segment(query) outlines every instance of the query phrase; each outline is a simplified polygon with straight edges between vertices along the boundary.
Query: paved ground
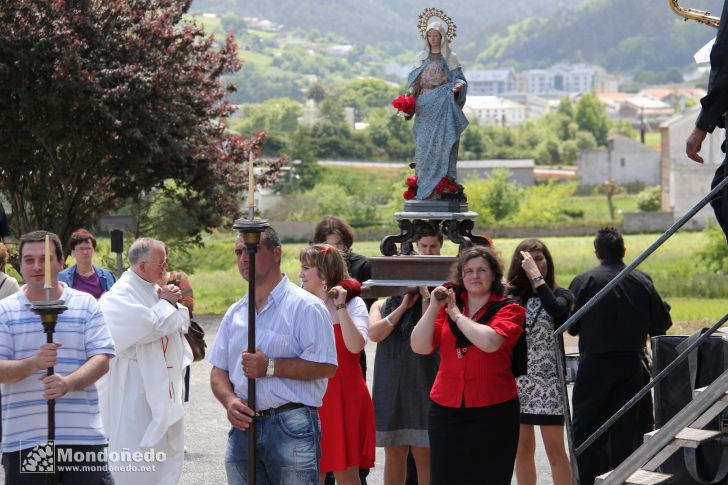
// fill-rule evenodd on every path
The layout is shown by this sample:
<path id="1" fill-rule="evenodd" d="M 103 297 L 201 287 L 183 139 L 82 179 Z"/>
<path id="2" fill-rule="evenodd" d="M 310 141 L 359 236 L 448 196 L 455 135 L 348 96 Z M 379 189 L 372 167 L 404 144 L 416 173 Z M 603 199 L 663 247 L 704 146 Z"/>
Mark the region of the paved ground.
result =
<path id="1" fill-rule="evenodd" d="M 225 483 L 225 475 L 223 463 L 224 451 L 229 426 L 223 408 L 212 395 L 209 384 L 210 365 L 206 362 L 193 363 L 191 390 L 191 400 L 186 411 L 186 441 L 188 452 L 183 471 L 183 484 L 188 485 Z M 551 484 L 549 465 L 539 437 L 537 436 L 537 455 L 536 460 L 540 484 Z M 368 480 L 369 485 L 383 485 L 383 472 L 384 456 L 382 448 L 377 448 L 376 467 L 371 470 Z M 196 318 L 205 330 L 209 347 L 212 343 L 221 317 L 205 316 Z M 373 369 L 373 362 L 376 344 L 370 342 L 366 349 L 369 369 Z M 567 352 L 575 352 L 575 341 L 567 338 Z M 368 374 L 368 383 L 371 389 L 371 370 Z"/>
<path id="2" fill-rule="evenodd" d="M 204 361 L 193 364 L 191 376 L 191 399 L 186 408 L 186 444 L 188 451 L 184 465 L 181 483 L 186 485 L 225 484 L 226 478 L 223 463 L 227 434 L 230 428 L 223 408 L 213 396 L 209 386 L 210 364 Z M 539 437 L 537 437 L 537 466 L 540 484 L 551 484 L 549 466 Z M 220 322 L 220 316 L 198 316 L 196 319 L 205 330 L 208 347 L 212 345 Z M 371 470 L 368 480 L 369 485 L 383 485 L 383 472 L 384 456 L 382 448 L 377 448 L 376 467 Z M 373 362 L 376 344 L 370 342 L 366 347 L 369 369 L 373 369 Z M 572 340 L 567 340 L 567 352 L 574 352 Z M 4 474 L 0 467 L 0 483 L 4 481 Z M 371 389 L 371 370 L 368 374 L 368 383 Z"/>

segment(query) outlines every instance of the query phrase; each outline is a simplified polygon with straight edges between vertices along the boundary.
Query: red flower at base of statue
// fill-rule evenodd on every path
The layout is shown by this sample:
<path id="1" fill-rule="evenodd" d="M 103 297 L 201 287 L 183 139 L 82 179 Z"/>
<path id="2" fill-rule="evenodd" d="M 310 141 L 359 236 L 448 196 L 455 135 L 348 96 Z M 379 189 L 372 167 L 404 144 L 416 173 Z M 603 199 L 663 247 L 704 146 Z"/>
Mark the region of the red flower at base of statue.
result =
<path id="1" fill-rule="evenodd" d="M 436 193 L 441 194 L 447 193 L 452 194 L 457 193 L 460 189 L 458 185 L 452 180 L 449 177 L 445 176 L 438 183 L 434 189 Z"/>
<path id="2" fill-rule="evenodd" d="M 410 117 L 415 113 L 416 107 L 416 101 L 414 96 L 402 95 L 392 101 L 392 105 L 400 112 L 409 117 Z"/>
<path id="3" fill-rule="evenodd" d="M 403 194 L 403 198 L 406 200 L 410 200 L 416 196 L 418 187 L 417 184 L 419 178 L 415 175 L 406 178 L 406 186 L 409 188 Z"/>

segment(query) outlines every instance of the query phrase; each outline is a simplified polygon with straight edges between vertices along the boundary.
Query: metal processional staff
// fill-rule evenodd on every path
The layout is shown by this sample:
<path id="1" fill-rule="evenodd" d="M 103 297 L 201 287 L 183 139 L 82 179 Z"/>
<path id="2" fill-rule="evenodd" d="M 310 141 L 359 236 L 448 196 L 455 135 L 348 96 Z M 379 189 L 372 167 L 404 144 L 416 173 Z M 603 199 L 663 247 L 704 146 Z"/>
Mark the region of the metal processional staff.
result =
<path id="1" fill-rule="evenodd" d="M 248 198 L 247 202 L 248 212 L 248 217 L 239 219 L 233 224 L 233 228 L 242 234 L 248 256 L 248 341 L 247 352 L 256 353 L 255 323 L 256 319 L 255 290 L 255 258 L 261 238 L 261 233 L 269 226 L 265 220 L 255 219 L 255 203 L 254 199 L 255 185 L 253 169 L 254 165 L 254 155 L 251 148 L 248 165 Z M 247 469 L 248 473 L 247 481 L 248 485 L 256 485 L 256 422 L 253 418 L 247 433 L 248 443 L 248 465 Z M 248 387 L 248 407 L 255 412 L 256 408 L 256 379 L 248 377 L 247 381 Z"/>

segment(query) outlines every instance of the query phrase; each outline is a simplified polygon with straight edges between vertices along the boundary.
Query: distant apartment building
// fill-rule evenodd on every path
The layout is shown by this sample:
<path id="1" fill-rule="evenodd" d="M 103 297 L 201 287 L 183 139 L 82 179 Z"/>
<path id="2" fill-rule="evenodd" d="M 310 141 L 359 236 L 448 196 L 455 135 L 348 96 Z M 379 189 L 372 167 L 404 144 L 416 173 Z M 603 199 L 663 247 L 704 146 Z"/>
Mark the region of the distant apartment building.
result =
<path id="1" fill-rule="evenodd" d="M 477 119 L 480 125 L 513 126 L 517 126 L 528 120 L 528 109 L 526 105 L 500 97 L 494 96 L 467 96 L 463 112 L 469 120 Z"/>
<path id="2" fill-rule="evenodd" d="M 517 76 L 514 70 L 510 69 L 488 69 L 484 70 L 477 70 L 469 71 L 465 73 L 468 84 L 468 96 L 495 96 L 507 92 L 513 91 L 517 89 Z"/>
<path id="3" fill-rule="evenodd" d="M 585 64 L 557 64 L 547 69 L 534 69 L 523 72 L 521 86 L 526 88 L 527 92 L 539 95 L 551 95 L 559 93 L 581 93 L 595 91 L 598 86 L 602 88 L 612 88 L 612 82 L 608 82 L 609 78 L 603 68 Z"/>

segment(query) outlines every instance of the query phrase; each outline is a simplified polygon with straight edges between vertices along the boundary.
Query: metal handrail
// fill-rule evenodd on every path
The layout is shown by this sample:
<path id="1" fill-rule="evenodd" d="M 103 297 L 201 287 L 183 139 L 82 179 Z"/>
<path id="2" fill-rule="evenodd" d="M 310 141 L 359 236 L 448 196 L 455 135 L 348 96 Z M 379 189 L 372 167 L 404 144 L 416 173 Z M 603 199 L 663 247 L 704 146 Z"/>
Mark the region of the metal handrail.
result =
<path id="1" fill-rule="evenodd" d="M 663 235 L 642 253 L 631 263 L 626 267 L 582 307 L 575 313 L 560 327 L 553 332 L 555 337 L 562 334 L 574 325 L 578 320 L 604 297 L 610 291 L 650 255 L 655 251 L 668 239 L 692 218 L 700 210 L 712 200 L 722 189 L 728 185 L 728 177 L 725 177 L 715 188 L 669 228 Z"/>
<path id="2" fill-rule="evenodd" d="M 589 446 L 614 423 L 663 379 L 676 367 L 682 363 L 689 355 L 689 353 L 695 349 L 706 340 L 719 328 L 728 320 L 728 314 L 726 314 L 716 323 L 694 341 L 667 366 L 661 371 L 644 387 L 631 399 L 626 403 L 599 428 L 575 450 L 577 455 L 585 450 Z"/>
<path id="3" fill-rule="evenodd" d="M 556 340 L 569 329 L 626 277 L 663 244 L 713 199 L 728 185 L 728 176 L 719 183 L 702 199 L 697 203 L 633 261 L 621 271 L 604 287 L 562 325 L 553 331 L 553 335 Z M 569 439 L 570 454 L 578 456 L 589 446 L 595 442 L 602 434 L 651 390 L 658 383 L 685 359 L 696 348 L 728 320 L 728 313 L 696 340 L 631 399 L 626 403 L 608 420 L 590 436 L 572 453 L 573 441 Z M 565 387 L 565 379 L 562 372 L 558 372 L 562 387 Z M 576 484 L 579 476 L 575 474 Z M 568 421 L 567 428 L 571 425 Z"/>

